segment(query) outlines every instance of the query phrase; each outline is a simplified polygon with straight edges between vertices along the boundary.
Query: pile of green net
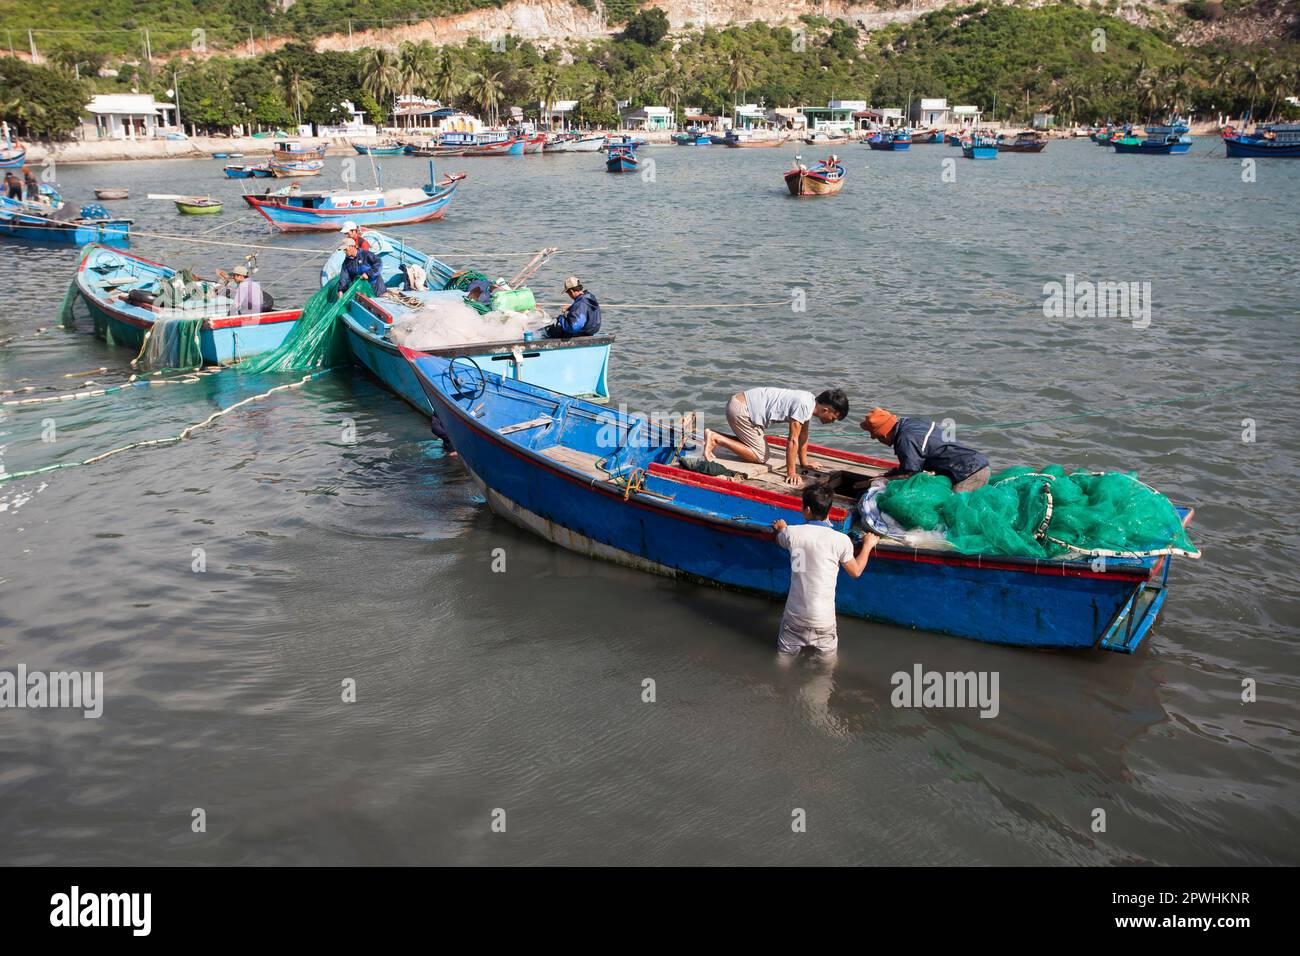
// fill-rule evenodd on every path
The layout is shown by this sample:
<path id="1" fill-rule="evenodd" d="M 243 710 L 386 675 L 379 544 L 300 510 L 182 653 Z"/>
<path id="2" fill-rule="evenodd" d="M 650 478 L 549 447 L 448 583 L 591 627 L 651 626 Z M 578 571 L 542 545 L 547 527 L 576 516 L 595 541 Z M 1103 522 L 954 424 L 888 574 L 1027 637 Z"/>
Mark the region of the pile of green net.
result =
<path id="1" fill-rule="evenodd" d="M 254 374 L 270 372 L 307 371 L 344 363 L 348 360 L 346 343 L 341 325 L 337 320 L 360 289 L 369 284 L 359 281 L 353 283 L 340 299 L 337 294 L 338 279 L 334 277 L 308 299 L 293 329 L 278 349 L 248 358 L 238 366 L 241 371 Z"/>
<path id="2" fill-rule="evenodd" d="M 1083 554 L 1138 555 L 1165 552 L 1198 554 L 1170 500 L 1124 472 L 1066 474 L 1064 467 L 1054 465 L 1039 470 L 1018 466 L 995 474 L 986 486 L 969 493 L 954 494 L 949 478 L 923 473 L 890 483 L 878 500 L 880 509 L 908 528 L 940 532 L 961 553 L 1053 558 Z"/>

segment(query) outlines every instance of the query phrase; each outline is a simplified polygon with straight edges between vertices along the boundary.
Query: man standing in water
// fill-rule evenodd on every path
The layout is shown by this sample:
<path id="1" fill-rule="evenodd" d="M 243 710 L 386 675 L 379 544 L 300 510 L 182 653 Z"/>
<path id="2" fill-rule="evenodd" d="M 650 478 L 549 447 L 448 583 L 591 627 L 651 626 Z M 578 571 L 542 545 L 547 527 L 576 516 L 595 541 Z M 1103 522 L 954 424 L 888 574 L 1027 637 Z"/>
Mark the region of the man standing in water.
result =
<path id="1" fill-rule="evenodd" d="M 802 496 L 804 524 L 792 526 L 779 519 L 773 523 L 777 543 L 791 552 L 791 582 L 778 639 L 778 650 L 783 654 L 797 654 L 806 646 L 825 654 L 833 654 L 837 649 L 836 589 L 839 570 L 843 568 L 854 579 L 861 575 L 879 538 L 869 533 L 856 556 L 851 538 L 832 527 L 828 518 L 833 496 L 832 488 L 823 481 L 805 487 Z"/>

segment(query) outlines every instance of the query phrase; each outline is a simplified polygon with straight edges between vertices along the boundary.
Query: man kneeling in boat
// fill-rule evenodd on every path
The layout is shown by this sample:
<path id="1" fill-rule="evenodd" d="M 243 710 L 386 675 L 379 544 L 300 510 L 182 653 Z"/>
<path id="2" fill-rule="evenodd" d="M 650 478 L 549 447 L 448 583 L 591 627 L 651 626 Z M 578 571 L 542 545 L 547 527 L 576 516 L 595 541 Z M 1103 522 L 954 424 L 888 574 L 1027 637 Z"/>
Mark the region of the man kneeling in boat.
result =
<path id="1" fill-rule="evenodd" d="M 825 424 L 844 419 L 848 415 L 849 404 L 845 393 L 839 389 L 828 389 L 815 396 L 807 391 L 766 387 L 758 387 L 732 396 L 724 414 L 735 438 L 705 429 L 704 458 L 712 462 L 718 446 L 731 452 L 744 461 L 752 463 L 767 462 L 768 448 L 764 430 L 770 424 L 783 421 L 790 425 L 786 453 L 786 483 L 795 486 L 802 482 L 798 468 L 817 470 L 806 458 L 810 420 L 815 418 Z"/>
<path id="2" fill-rule="evenodd" d="M 868 534 L 856 556 L 853 543 L 847 535 L 833 528 L 828 518 L 834 492 L 826 482 L 816 482 L 806 487 L 802 494 L 804 524 L 792 526 L 779 519 L 773 523 L 777 544 L 790 551 L 791 581 L 778 639 L 778 650 L 783 654 L 797 654 L 805 647 L 811 647 L 821 653 L 831 654 L 837 650 L 836 588 L 839 570 L 843 568 L 851 577 L 858 578 L 865 568 L 870 554 L 879 539 L 875 534 Z"/>
<path id="3" fill-rule="evenodd" d="M 361 250 L 354 239 L 348 239 L 344 246 L 344 259 L 339 272 L 338 295 L 342 296 L 355 280 L 367 280 L 375 296 L 381 296 L 387 291 L 382 275 L 382 264 L 378 257 L 367 248 Z"/>
<path id="4" fill-rule="evenodd" d="M 906 478 L 923 470 L 949 478 L 955 492 L 969 492 L 984 486 L 990 477 L 989 461 L 982 453 L 954 442 L 945 441 L 936 422 L 921 418 L 901 417 L 877 406 L 861 422 L 860 427 L 881 443 L 892 446 L 898 458 L 899 465 L 879 477 L 888 480 Z"/>
<path id="5" fill-rule="evenodd" d="M 601 313 L 599 304 L 593 295 L 585 290 L 577 276 L 570 276 L 565 279 L 564 289 L 571 299 L 571 303 L 545 331 L 547 336 L 553 338 L 568 338 L 593 335 L 601 329 Z"/>

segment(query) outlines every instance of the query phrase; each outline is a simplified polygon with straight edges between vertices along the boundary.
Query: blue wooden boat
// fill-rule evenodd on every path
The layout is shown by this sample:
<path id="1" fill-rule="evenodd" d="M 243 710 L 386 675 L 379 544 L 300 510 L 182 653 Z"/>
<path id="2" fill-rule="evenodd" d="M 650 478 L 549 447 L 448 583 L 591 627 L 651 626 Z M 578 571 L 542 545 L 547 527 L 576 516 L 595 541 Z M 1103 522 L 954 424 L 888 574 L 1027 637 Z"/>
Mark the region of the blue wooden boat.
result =
<path id="1" fill-rule="evenodd" d="M 964 158 L 980 160 L 996 159 L 998 155 L 997 141 L 994 137 L 976 134 L 962 141 L 961 146 Z"/>
<path id="2" fill-rule="evenodd" d="M 280 231 L 316 231 L 337 232 L 342 223 L 349 220 L 368 227 L 404 225 L 435 220 L 444 216 L 446 207 L 454 197 L 458 183 L 467 176 L 463 173 L 451 175 L 434 184 L 431 160 L 430 183 L 423 188 L 319 191 L 309 192 L 290 190 L 244 195 L 244 201 Z"/>
<path id="3" fill-rule="evenodd" d="M 360 155 L 389 156 L 404 155 L 407 151 L 407 145 L 399 143 L 395 144 L 371 145 L 352 143 L 352 147 Z"/>
<path id="4" fill-rule="evenodd" d="M 74 215 L 72 210 L 65 207 L 57 209 L 0 197 L 0 237 L 15 240 L 65 245 L 78 247 L 95 242 L 129 245 L 129 232 L 133 219 L 112 217 L 104 207 L 92 203 L 81 208 L 80 215 Z"/>
<path id="5" fill-rule="evenodd" d="M 872 150 L 883 151 L 905 151 L 911 146 L 911 137 L 906 131 L 890 130 L 881 130 L 866 139 L 867 144 Z"/>
<path id="6" fill-rule="evenodd" d="M 550 541 L 581 554 L 680 579 L 732 588 L 783 600 L 790 584 L 790 554 L 775 543 L 770 524 L 776 519 L 799 522 L 801 499 L 778 485 L 708 477 L 678 467 L 679 454 L 699 454 L 690 433 L 504 377 L 473 361 L 407 351 L 402 352 L 490 508 L 498 515 Z M 861 579 L 841 574 L 836 592 L 838 612 L 909 628 L 945 633 L 992 643 L 1048 648 L 1097 648 L 1132 653 L 1149 631 L 1164 602 L 1170 558 L 1166 555 L 1090 562 L 973 555 L 885 542 L 877 547 Z M 853 480 L 879 474 L 895 462 L 809 445 L 810 456 L 823 468 Z M 837 496 L 830 520 L 843 528 L 854 501 Z M 772 454 L 783 455 L 783 438 L 772 443 Z M 1184 524 L 1192 512 L 1179 508 Z"/>
<path id="7" fill-rule="evenodd" d="M 243 315 L 231 314 L 231 300 L 215 293 L 215 283 L 198 281 L 177 294 L 173 280 L 180 278 L 176 269 L 96 243 L 88 246 L 81 257 L 75 280 L 77 290 L 91 311 L 97 336 L 139 350 L 146 334 L 157 322 L 183 318 L 203 318 L 198 333 L 200 351 L 205 365 L 229 365 L 280 346 L 300 315 L 300 310 L 283 310 Z"/>
<path id="8" fill-rule="evenodd" d="M 439 348 L 429 353 L 450 357 L 468 357 L 481 367 L 501 371 L 508 377 L 601 402 L 609 400 L 607 377 L 610 348 L 615 336 L 604 334 L 568 339 L 535 338 L 502 340 L 485 324 L 484 341 Z M 388 297 L 377 299 L 359 293 L 341 318 L 351 357 L 390 390 L 426 415 L 433 413 L 431 405 L 399 347 L 390 337 L 394 324 L 411 317 L 413 306 Z M 464 293 L 445 290 L 448 281 L 464 274 L 389 235 L 369 233 L 364 237 L 381 261 L 385 281 L 391 289 L 403 286 L 405 266 L 417 266 L 426 273 L 429 290 L 403 292 L 403 297 L 423 303 L 444 299 L 463 302 Z M 327 261 L 320 274 L 322 284 L 338 274 L 344 254 L 337 250 Z"/>
<path id="9" fill-rule="evenodd" d="M 601 148 L 607 150 L 620 147 L 630 149 L 634 151 L 640 147 L 647 145 L 647 141 L 639 137 L 635 137 L 625 134 L 608 134 L 605 137 Z"/>
<path id="10" fill-rule="evenodd" d="M 273 177 L 280 178 L 298 178 L 319 175 L 325 166 L 323 159 L 301 160 L 285 160 L 273 159 L 267 165 Z"/>
<path id="11" fill-rule="evenodd" d="M 612 173 L 635 172 L 639 165 L 638 159 L 632 149 L 624 147 L 616 147 L 609 151 L 606 161 L 606 170 Z"/>
<path id="12" fill-rule="evenodd" d="M 1122 137 L 1112 138 L 1110 142 L 1117 154 L 1164 155 L 1177 155 L 1189 152 L 1192 140 L 1188 134 L 1189 128 L 1185 122 L 1176 119 L 1168 124 L 1145 127 L 1146 138 L 1137 137 L 1130 132 Z"/>
<path id="13" fill-rule="evenodd" d="M 238 179 L 242 179 L 253 178 L 255 174 L 253 166 L 241 165 L 226 165 L 223 169 L 224 174 L 227 178 Z"/>
<path id="14" fill-rule="evenodd" d="M 26 149 L 22 146 L 8 146 L 0 149 L 0 170 L 20 169 L 26 162 Z"/>
<path id="15" fill-rule="evenodd" d="M 711 140 L 708 133 L 701 129 L 695 128 L 691 128 L 686 131 L 681 133 L 675 134 L 671 137 L 675 145 L 684 146 L 688 146 L 711 145 Z"/>
<path id="16" fill-rule="evenodd" d="M 1227 157 L 1292 158 L 1300 158 L 1300 123 L 1257 125 L 1253 134 L 1237 133 L 1228 128 L 1223 134 Z"/>

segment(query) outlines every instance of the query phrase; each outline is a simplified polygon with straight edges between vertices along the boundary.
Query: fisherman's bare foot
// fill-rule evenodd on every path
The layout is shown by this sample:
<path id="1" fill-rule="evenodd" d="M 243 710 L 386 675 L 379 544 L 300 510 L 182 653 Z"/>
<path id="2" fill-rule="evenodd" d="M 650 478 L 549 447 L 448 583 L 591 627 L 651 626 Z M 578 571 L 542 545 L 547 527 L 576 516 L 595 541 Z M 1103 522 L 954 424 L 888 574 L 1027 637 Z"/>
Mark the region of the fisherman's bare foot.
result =
<path id="1" fill-rule="evenodd" d="M 704 443 L 703 456 L 705 460 L 711 462 L 715 460 L 714 455 L 717 443 L 717 434 L 710 429 L 705 429 L 704 434 Z"/>

